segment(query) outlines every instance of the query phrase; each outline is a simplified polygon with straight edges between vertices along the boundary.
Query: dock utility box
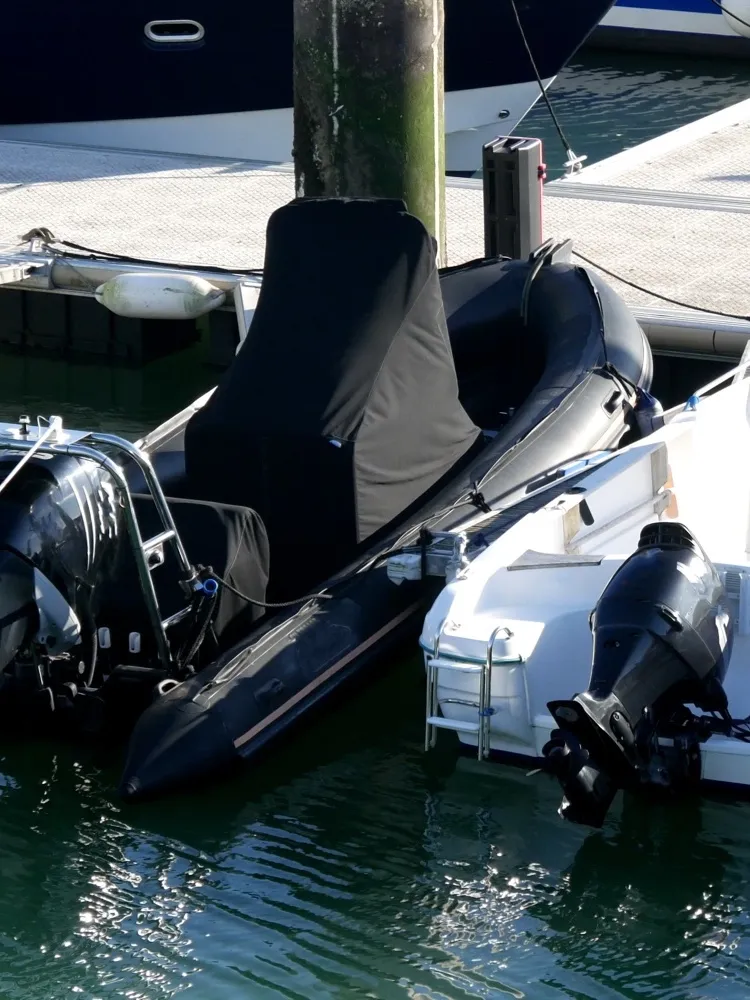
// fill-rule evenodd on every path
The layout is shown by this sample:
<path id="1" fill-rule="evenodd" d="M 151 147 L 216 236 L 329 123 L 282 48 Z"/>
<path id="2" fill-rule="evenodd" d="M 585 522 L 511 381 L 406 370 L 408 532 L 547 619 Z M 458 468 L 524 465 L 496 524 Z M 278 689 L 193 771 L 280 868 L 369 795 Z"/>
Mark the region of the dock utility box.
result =
<path id="1" fill-rule="evenodd" d="M 500 137 L 483 146 L 482 167 L 483 171 L 485 256 L 490 257 L 502 256 L 517 259 L 526 259 L 543 243 L 542 220 L 543 183 L 546 178 L 546 166 L 543 160 L 542 142 L 538 139 L 515 137 Z"/>

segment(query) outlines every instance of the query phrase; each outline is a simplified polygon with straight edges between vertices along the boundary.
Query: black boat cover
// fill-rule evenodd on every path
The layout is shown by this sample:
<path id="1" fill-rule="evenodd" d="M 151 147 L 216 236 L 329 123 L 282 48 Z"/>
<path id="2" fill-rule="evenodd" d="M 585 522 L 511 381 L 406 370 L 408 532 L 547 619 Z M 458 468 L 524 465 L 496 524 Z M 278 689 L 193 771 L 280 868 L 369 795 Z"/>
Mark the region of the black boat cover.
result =
<path id="1" fill-rule="evenodd" d="M 393 519 L 443 477 L 470 450 L 480 433 L 459 402 L 457 379 L 446 325 L 433 241 L 421 222 L 398 200 L 299 199 L 276 211 L 269 220 L 263 286 L 250 331 L 237 356 L 207 404 L 189 420 L 185 440 L 186 468 L 192 495 L 253 508 L 260 513 L 270 536 L 272 575 L 278 572 L 276 545 L 299 545 L 304 559 L 319 545 L 326 573 L 350 556 L 354 547 Z"/>
<path id="2" fill-rule="evenodd" d="M 265 601 L 269 566 L 268 542 L 262 522 L 256 513 L 241 507 L 174 498 L 167 499 L 178 533 L 193 563 L 211 567 L 235 589 L 221 586 L 212 626 L 221 648 L 225 648 L 246 634 L 263 612 L 262 608 L 239 597 L 236 590 L 257 602 Z M 116 570 L 111 579 L 102 581 L 97 594 L 101 607 L 99 619 L 102 624 L 111 626 L 113 651 L 127 662 L 127 635 L 121 635 L 118 627 L 122 621 L 127 621 L 131 629 L 140 631 L 145 645 L 152 643 L 149 621 L 129 540 L 122 535 Z M 184 607 L 184 594 L 179 585 L 179 567 L 170 546 L 165 544 L 165 564 L 154 570 L 153 578 L 163 616 L 167 617 Z M 164 528 L 151 495 L 134 495 L 133 499 L 142 537 L 152 537 Z"/>

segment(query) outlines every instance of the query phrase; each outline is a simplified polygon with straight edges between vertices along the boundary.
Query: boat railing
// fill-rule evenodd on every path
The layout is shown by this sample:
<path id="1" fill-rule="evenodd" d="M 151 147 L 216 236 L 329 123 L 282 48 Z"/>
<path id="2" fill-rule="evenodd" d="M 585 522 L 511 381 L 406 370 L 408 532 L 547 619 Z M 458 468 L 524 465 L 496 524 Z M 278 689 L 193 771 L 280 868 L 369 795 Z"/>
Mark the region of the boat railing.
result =
<path id="1" fill-rule="evenodd" d="M 36 454 L 69 456 L 94 462 L 103 468 L 113 480 L 121 496 L 127 531 L 131 544 L 139 580 L 161 663 L 168 670 L 174 663 L 166 631 L 185 616 L 187 608 L 162 621 L 158 599 L 151 574 L 153 568 L 163 563 L 163 548 L 166 543 L 171 546 L 178 563 L 183 589 L 188 596 L 199 589 L 201 585 L 197 571 L 190 561 L 178 532 L 162 489 L 148 455 L 130 441 L 112 434 L 64 429 L 62 418 L 54 416 L 47 418 L 39 417 L 35 426 L 27 417 L 21 417 L 17 424 L 0 423 L 0 451 L 23 453 L 23 457 L 0 485 L 0 494 L 21 467 Z M 142 473 L 163 529 L 145 540 L 142 536 L 131 493 L 124 470 L 113 457 L 101 449 L 131 460 Z"/>
<path id="2" fill-rule="evenodd" d="M 426 693 L 425 752 L 436 746 L 438 728 L 477 735 L 477 757 L 480 762 L 490 757 L 491 721 L 494 711 L 492 704 L 492 671 L 494 666 L 515 667 L 524 662 L 522 657 L 518 655 L 495 657 L 494 653 L 496 641 L 501 637 L 509 644 L 514 637 L 512 631 L 506 625 L 499 625 L 493 629 L 487 643 L 485 656 L 481 658 L 465 654 L 443 653 L 440 649 L 440 642 L 447 620 L 443 619 L 437 628 L 433 642 L 429 650 L 420 643 L 426 654 Z M 438 691 L 440 669 L 479 675 L 478 701 L 461 698 L 447 698 L 442 700 L 443 704 L 454 704 L 477 709 L 477 722 L 445 717 L 439 714 L 441 702 Z"/>

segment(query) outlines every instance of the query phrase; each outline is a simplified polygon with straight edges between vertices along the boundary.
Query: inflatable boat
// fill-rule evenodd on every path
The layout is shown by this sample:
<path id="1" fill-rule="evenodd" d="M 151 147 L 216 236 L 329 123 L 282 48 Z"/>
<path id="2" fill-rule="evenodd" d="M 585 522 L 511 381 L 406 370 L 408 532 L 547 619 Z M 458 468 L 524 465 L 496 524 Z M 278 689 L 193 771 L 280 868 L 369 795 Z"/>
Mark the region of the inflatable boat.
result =
<path id="1" fill-rule="evenodd" d="M 249 332 L 217 387 L 135 444 L 113 436 L 66 429 L 58 418 L 0 426 L 0 712 L 27 731 L 60 727 L 80 733 L 124 734 L 130 741 L 120 789 L 125 798 L 155 794 L 253 755 L 346 681 L 368 670 L 398 641 L 415 634 L 440 588 L 432 563 L 460 567 L 469 556 L 462 526 L 524 503 L 599 454 L 615 448 L 650 418 L 652 359 L 644 334 L 621 300 L 597 276 L 554 257 L 556 248 L 546 244 L 529 261 L 481 260 L 438 273 L 433 239 L 400 201 L 299 198 L 270 217 L 262 289 Z"/>
<path id="2" fill-rule="evenodd" d="M 426 659 L 429 695 L 426 742 L 430 747 L 439 728 L 456 730 L 462 746 L 475 756 L 546 769 L 559 779 L 563 794 L 560 816 L 575 823 L 601 827 L 619 790 L 654 801 L 720 791 L 746 799 L 750 789 L 750 467 L 740 457 L 750 448 L 750 384 L 747 357 L 742 363 L 661 416 L 658 427 L 553 492 L 477 555 L 441 594 L 426 617 L 421 639 Z"/>

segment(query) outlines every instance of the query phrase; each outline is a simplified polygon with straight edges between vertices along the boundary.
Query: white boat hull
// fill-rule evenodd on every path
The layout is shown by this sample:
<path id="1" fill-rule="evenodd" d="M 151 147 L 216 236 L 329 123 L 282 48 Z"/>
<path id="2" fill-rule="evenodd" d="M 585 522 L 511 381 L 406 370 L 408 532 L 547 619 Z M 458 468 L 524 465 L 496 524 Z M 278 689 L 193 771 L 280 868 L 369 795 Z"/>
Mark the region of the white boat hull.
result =
<path id="1" fill-rule="evenodd" d="M 602 19 L 592 37 L 594 43 L 623 48 L 645 49 L 654 51 L 693 54 L 700 56 L 727 56 L 740 58 L 750 56 L 750 0 L 727 0 L 719 7 L 710 0 L 629 0 L 625 3 L 620 0 Z"/>
<path id="2" fill-rule="evenodd" d="M 546 708 L 549 701 L 567 699 L 588 688 L 592 658 L 592 638 L 588 618 L 610 578 L 636 548 L 642 527 L 657 520 L 678 520 L 692 531 L 724 578 L 734 624 L 734 643 L 724 685 L 733 719 L 750 717 L 750 464 L 740 457 L 750 452 L 750 381 L 745 379 L 699 401 L 697 408 L 670 413 L 664 427 L 619 452 L 576 483 L 579 492 L 561 494 L 517 522 L 471 562 L 461 578 L 447 584 L 427 616 L 420 641 L 427 665 L 437 672 L 437 698 L 446 729 L 453 729 L 464 748 L 477 755 L 481 665 L 486 662 L 489 640 L 498 627 L 507 629 L 513 637 L 494 644 L 490 687 L 489 756 L 534 767 L 543 760 L 542 749 L 556 725 Z M 701 746 L 702 781 L 750 791 L 750 742 L 714 734 Z"/>
<path id="3" fill-rule="evenodd" d="M 0 126 L 0 140 L 35 141 L 272 162 L 289 162 L 292 157 L 293 123 L 292 108 L 273 110 L 180 117 Z M 536 81 L 503 86 L 450 92 L 446 94 L 446 170 L 452 173 L 473 173 L 480 169 L 482 146 L 499 135 L 511 134 L 542 93 Z M 545 81 L 545 87 L 553 83 L 551 78 Z"/>
<path id="4" fill-rule="evenodd" d="M 622 6 L 618 4 L 606 14 L 601 23 L 602 27 L 614 27 L 640 31 L 666 31 L 682 34 L 732 37 L 738 35 L 716 7 L 716 13 L 690 11 L 675 9 L 655 9 L 647 7 Z"/>

